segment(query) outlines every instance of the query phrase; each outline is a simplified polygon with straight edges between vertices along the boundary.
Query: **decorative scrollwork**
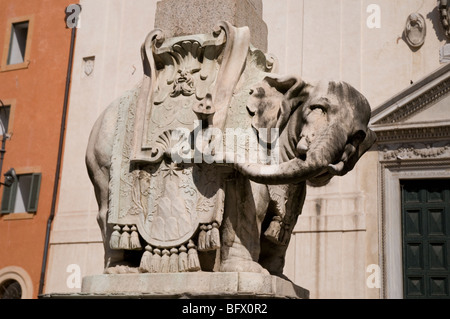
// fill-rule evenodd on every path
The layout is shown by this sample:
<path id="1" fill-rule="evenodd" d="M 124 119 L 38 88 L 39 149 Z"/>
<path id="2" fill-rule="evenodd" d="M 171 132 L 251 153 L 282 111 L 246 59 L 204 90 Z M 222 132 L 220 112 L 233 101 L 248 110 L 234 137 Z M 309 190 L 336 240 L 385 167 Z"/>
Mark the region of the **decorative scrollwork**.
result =
<path id="1" fill-rule="evenodd" d="M 449 4 L 448 0 L 440 0 L 439 6 L 439 10 L 441 19 L 441 22 L 445 32 L 445 34 L 450 40 L 450 18 L 448 12 Z"/>

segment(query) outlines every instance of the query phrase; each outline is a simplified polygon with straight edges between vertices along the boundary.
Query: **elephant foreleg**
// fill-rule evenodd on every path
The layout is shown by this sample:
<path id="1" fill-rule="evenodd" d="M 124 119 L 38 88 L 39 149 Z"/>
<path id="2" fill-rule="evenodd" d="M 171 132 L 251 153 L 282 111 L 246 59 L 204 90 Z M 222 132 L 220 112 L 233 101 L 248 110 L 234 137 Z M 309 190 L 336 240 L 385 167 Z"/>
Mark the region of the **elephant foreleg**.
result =
<path id="1" fill-rule="evenodd" d="M 260 194 L 266 189 L 264 185 L 251 184 L 247 179 L 238 176 L 237 180 L 227 183 L 227 189 L 224 219 L 222 226 L 222 237 L 221 260 L 220 271 L 225 272 L 244 272 L 269 273 L 258 262 L 260 250 L 260 240 L 261 226 L 263 216 L 258 216 L 257 212 L 265 211 L 268 202 L 258 201 L 258 199 L 267 197 Z"/>
<path id="2" fill-rule="evenodd" d="M 284 205 L 285 214 L 281 222 L 282 234 L 283 240 L 279 241 L 276 241 L 263 235 L 261 238 L 261 248 L 259 260 L 259 263 L 273 275 L 285 278 L 283 271 L 285 263 L 285 258 L 294 227 L 297 221 L 298 217 L 301 213 L 306 194 L 306 186 L 304 182 L 299 184 L 295 184 L 287 185 L 285 196 L 281 196 L 277 198 L 283 199 L 283 203 L 275 203 L 274 207 Z M 276 213 L 268 210 L 266 217 L 266 222 L 270 220 Z"/>

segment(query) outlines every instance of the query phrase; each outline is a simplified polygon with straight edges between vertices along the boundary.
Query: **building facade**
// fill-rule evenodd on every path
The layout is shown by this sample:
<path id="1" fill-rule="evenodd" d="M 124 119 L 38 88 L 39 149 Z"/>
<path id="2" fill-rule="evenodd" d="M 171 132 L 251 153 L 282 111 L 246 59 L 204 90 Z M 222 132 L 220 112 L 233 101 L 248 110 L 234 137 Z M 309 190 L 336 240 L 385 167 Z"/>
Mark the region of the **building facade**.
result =
<path id="1" fill-rule="evenodd" d="M 257 10 L 261 10 L 268 32 L 267 51 L 275 55 L 279 61 L 276 73 L 298 75 L 308 81 L 331 78 L 348 82 L 367 97 L 373 110 L 371 126 L 378 134 L 378 142 L 358 163 L 353 171 L 343 177 L 335 178 L 325 187 L 317 188 L 309 187 L 306 202 L 290 243 L 284 275 L 311 292 L 311 298 L 369 298 L 448 297 L 450 292 L 449 263 L 449 167 L 450 115 L 448 67 L 445 57 L 447 39 L 439 2 L 434 0 L 316 0 L 287 0 L 282 2 L 270 0 L 249 1 Z M 101 112 L 116 98 L 139 84 L 143 74 L 139 50 L 146 36 L 155 26 L 157 1 L 82 0 L 81 25 L 78 29 L 61 180 L 57 210 L 51 234 L 45 293 L 78 292 L 82 276 L 103 273 L 103 251 L 101 235 L 96 221 L 97 207 L 93 189 L 86 172 L 84 157 L 90 130 Z"/>
<path id="2" fill-rule="evenodd" d="M 74 1 L 46 0 L 42 1 L 0 0 L 0 29 L 1 57 L 0 74 L 0 118 L 2 130 L 4 157 L 1 161 L 1 184 L 0 245 L 0 298 L 37 298 L 41 281 L 41 273 L 45 252 L 48 221 L 57 199 L 57 195 L 54 190 L 57 173 L 62 118 L 64 105 L 71 36 L 71 30 L 66 27 L 65 18 L 65 8 Z M 5 185 L 6 179 L 3 174 L 8 171 L 13 183 L 9 186 Z"/>

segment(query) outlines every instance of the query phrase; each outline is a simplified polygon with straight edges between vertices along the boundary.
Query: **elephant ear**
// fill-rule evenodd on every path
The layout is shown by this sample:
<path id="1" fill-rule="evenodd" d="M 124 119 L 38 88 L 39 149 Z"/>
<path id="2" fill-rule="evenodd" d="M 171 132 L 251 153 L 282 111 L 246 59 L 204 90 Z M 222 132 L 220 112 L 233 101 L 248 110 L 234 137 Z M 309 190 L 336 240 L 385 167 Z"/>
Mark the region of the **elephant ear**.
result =
<path id="1" fill-rule="evenodd" d="M 270 134 L 272 129 L 277 128 L 283 130 L 288 121 L 291 114 L 297 109 L 299 105 L 307 99 L 308 95 L 305 89 L 307 85 L 304 81 L 296 77 L 291 77 L 271 75 L 264 78 L 264 80 L 253 87 L 250 92 L 250 97 L 247 104 L 247 109 L 252 118 L 252 127 L 258 131 L 259 138 L 264 142 L 269 144 L 273 140 Z M 268 131 L 262 132 L 263 129 Z"/>

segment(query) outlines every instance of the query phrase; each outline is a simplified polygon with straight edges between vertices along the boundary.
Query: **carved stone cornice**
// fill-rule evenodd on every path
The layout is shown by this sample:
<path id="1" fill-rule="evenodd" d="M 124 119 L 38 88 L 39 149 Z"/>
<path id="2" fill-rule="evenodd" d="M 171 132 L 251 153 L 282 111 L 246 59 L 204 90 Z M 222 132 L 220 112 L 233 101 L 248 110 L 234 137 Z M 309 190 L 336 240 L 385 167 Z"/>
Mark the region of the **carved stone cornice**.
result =
<path id="1" fill-rule="evenodd" d="M 377 142 L 379 145 L 397 142 L 418 141 L 429 141 L 450 140 L 450 123 L 435 123 L 432 122 L 428 123 L 420 123 L 422 124 L 415 123 L 399 125 L 379 126 L 372 126 L 371 129 L 377 133 Z"/>
<path id="2" fill-rule="evenodd" d="M 424 143 L 402 144 L 395 144 L 379 146 L 379 158 L 380 162 L 398 161 L 425 160 L 429 161 L 433 159 L 437 160 L 446 159 L 450 159 L 450 142 L 440 142 L 438 143 Z"/>

